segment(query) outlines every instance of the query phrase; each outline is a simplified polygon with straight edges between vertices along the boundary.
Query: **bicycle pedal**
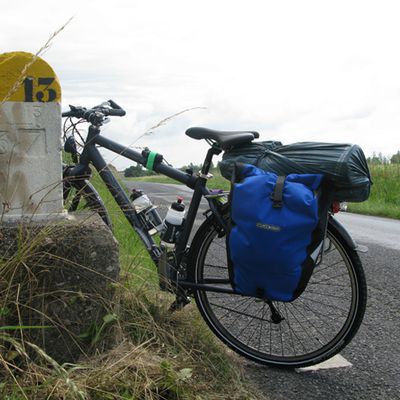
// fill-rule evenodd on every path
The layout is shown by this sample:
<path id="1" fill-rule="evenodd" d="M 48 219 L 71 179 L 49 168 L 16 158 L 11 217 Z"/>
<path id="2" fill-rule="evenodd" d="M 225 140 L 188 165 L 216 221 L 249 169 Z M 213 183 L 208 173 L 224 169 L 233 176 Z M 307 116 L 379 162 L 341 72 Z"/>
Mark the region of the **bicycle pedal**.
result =
<path id="1" fill-rule="evenodd" d="M 179 296 L 179 299 L 177 296 L 177 298 L 171 305 L 169 309 L 170 312 L 173 312 L 182 310 L 186 305 L 190 303 L 190 298 L 188 297 Z"/>

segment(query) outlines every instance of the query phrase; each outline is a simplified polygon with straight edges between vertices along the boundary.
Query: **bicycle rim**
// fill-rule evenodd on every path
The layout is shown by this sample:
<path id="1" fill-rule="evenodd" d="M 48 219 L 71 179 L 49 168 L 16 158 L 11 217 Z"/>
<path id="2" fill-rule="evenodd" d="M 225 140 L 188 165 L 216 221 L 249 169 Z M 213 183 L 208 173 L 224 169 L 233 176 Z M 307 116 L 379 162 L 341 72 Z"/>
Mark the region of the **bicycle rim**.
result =
<path id="1" fill-rule="evenodd" d="M 69 186 L 67 198 L 64 201 L 64 206 L 69 212 L 73 212 L 77 211 L 97 213 L 108 227 L 112 228 L 112 225 L 110 217 L 103 201 L 100 197 L 93 185 L 87 181 L 78 181 Z"/>
<path id="2" fill-rule="evenodd" d="M 300 297 L 291 303 L 272 302 L 284 320 L 279 323 L 272 323 L 270 308 L 265 301 L 250 297 L 221 293 L 199 291 L 195 293 L 196 302 L 203 317 L 215 334 L 226 344 L 236 352 L 254 361 L 264 364 L 290 368 L 311 365 L 321 362 L 339 352 L 351 339 L 359 328 L 365 310 L 366 294 L 365 279 L 358 256 L 355 251 L 350 249 L 339 235 L 332 231 L 328 231 L 322 262 L 317 266 L 305 291 Z M 203 283 L 205 278 L 228 278 L 228 269 L 226 260 L 225 237 L 219 238 L 214 228 L 210 226 L 199 246 L 197 260 L 195 266 L 195 275 L 198 283 Z"/>

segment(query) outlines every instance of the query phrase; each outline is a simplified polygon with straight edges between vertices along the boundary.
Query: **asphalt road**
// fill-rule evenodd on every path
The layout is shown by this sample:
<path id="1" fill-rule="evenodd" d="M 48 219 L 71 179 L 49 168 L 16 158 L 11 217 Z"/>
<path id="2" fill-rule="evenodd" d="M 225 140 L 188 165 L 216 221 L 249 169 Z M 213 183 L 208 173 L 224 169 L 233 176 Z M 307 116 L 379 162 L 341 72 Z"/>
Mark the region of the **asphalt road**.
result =
<path id="1" fill-rule="evenodd" d="M 400 301 L 399 286 L 400 258 L 400 221 L 345 213 L 340 213 L 337 217 L 349 231 L 357 243 L 368 248 L 368 252 L 360 254 L 366 274 L 368 287 L 368 299 L 367 308 L 363 323 L 357 335 L 341 354 L 341 360 L 346 360 L 348 366 L 307 371 L 288 371 L 266 367 L 244 360 L 246 375 L 263 394 L 271 400 L 334 399 L 400 399 Z M 191 190 L 181 186 L 136 182 L 127 182 L 128 187 L 142 188 L 163 211 L 179 195 L 183 195 L 186 203 L 190 202 Z M 202 208 L 206 210 L 206 204 L 202 204 Z"/>

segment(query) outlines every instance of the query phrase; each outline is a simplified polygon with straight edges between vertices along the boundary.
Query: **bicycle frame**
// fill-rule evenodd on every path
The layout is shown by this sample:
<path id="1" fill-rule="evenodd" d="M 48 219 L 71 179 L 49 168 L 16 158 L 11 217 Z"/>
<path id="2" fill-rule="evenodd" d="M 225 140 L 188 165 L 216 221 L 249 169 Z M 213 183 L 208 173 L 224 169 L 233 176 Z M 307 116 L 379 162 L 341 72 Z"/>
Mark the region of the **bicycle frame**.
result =
<path id="1" fill-rule="evenodd" d="M 78 178 L 86 175 L 90 162 L 94 166 L 127 219 L 144 244 L 153 261 L 157 265 L 162 251 L 144 227 L 124 190 L 108 167 L 100 152 L 96 146 L 100 146 L 146 167 L 147 160 L 142 154 L 117 143 L 100 135 L 100 127 L 90 125 L 86 142 L 78 163 L 70 172 L 69 176 Z M 194 190 L 182 232 L 177 243 L 175 253 L 177 267 L 181 264 L 195 220 L 202 197 L 208 195 L 209 191 L 206 187 L 207 177 L 213 156 L 219 154 L 222 150 L 215 145 L 208 150 L 200 175 L 194 176 L 160 162 L 154 164 L 153 170 L 180 182 L 190 188 Z M 227 293 L 235 293 L 233 289 L 224 287 L 196 283 L 192 281 L 179 281 L 179 287 Z M 223 219 L 216 207 L 213 199 L 207 198 L 210 208 L 217 218 L 223 224 Z M 223 283 L 228 284 L 230 280 L 221 280 L 213 283 Z"/>

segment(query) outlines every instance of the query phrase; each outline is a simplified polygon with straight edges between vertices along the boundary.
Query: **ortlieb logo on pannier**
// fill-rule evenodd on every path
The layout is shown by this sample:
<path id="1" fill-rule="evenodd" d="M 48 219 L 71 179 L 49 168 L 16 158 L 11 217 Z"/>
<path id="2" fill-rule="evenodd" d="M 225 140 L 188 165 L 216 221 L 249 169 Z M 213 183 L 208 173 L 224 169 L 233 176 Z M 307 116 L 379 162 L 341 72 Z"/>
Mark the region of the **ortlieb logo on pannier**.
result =
<path id="1" fill-rule="evenodd" d="M 322 181 L 322 174 L 291 174 L 286 177 L 263 171 L 249 164 L 238 164 L 235 169 L 234 180 L 231 192 L 231 228 L 227 238 L 227 244 L 231 283 L 235 290 L 240 294 L 258 297 L 265 299 L 289 302 L 298 297 L 304 290 L 310 278 L 322 246 L 326 223 L 326 218 L 322 218 L 319 209 L 319 197 L 317 193 Z"/>

